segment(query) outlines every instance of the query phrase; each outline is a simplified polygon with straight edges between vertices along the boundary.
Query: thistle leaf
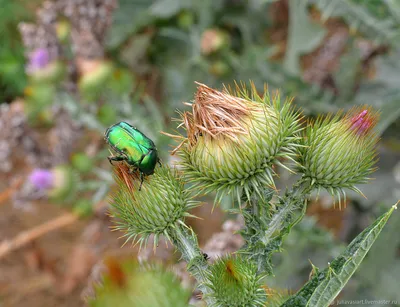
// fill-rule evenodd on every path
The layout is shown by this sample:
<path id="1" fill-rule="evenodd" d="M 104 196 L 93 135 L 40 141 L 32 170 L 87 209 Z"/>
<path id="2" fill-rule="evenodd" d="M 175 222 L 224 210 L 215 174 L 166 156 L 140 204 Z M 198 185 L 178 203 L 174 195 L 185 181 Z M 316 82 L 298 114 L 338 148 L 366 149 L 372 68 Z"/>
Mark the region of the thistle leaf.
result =
<path id="1" fill-rule="evenodd" d="M 386 1 L 380 1 L 381 11 L 385 12 L 384 16 L 379 16 L 379 14 L 376 10 L 368 9 L 368 1 L 362 1 L 365 3 L 355 3 L 355 1 L 347 0 L 339 0 L 335 1 L 325 0 L 311 0 L 322 12 L 322 19 L 326 20 L 331 17 L 342 17 L 354 30 L 358 30 L 367 37 L 374 39 L 381 43 L 383 42 L 398 48 L 400 32 L 399 25 L 397 21 L 398 17 L 398 11 L 396 11 L 394 6 L 386 3 Z"/>
<path id="2" fill-rule="evenodd" d="M 311 21 L 307 12 L 307 0 L 300 0 L 296 1 L 289 1 L 289 15 L 290 13 L 289 24 L 288 47 L 286 52 L 284 65 L 288 72 L 296 75 L 300 75 L 300 68 L 299 59 L 302 54 L 312 51 L 320 44 L 325 35 L 326 31 L 323 27 Z"/>
<path id="3" fill-rule="evenodd" d="M 342 289 L 359 266 L 369 250 L 379 235 L 397 205 L 394 205 L 389 211 L 381 216 L 371 225 L 361 233 L 352 241 L 343 254 L 336 258 L 326 269 L 315 274 L 308 283 L 304 285 L 300 291 L 282 305 L 282 307 L 307 306 L 329 306 Z"/>

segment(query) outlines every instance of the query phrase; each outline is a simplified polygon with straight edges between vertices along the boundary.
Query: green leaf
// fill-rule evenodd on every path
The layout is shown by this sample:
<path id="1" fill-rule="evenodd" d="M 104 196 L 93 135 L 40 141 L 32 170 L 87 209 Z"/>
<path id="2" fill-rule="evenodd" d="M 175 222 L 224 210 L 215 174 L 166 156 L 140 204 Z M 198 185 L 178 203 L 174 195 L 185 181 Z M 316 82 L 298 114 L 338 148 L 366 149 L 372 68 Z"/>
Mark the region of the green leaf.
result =
<path id="1" fill-rule="evenodd" d="M 120 0 L 118 7 L 115 11 L 113 17 L 113 21 L 112 26 L 110 30 L 107 34 L 107 39 L 106 43 L 108 48 L 117 48 L 125 42 L 134 32 L 143 27 L 152 23 L 155 18 L 149 13 L 149 9 L 153 1 L 145 0 Z"/>
<path id="2" fill-rule="evenodd" d="M 302 306 L 309 306 L 316 307 L 329 306 L 342 289 L 359 266 L 375 241 L 391 215 L 397 207 L 397 203 L 386 213 L 380 217 L 353 240 L 346 249 L 345 252 L 335 259 L 326 269 L 321 272 L 316 272 L 307 284 L 304 285 L 300 291 L 282 305 L 287 307 Z"/>
<path id="3" fill-rule="evenodd" d="M 323 27 L 311 21 L 308 15 L 307 8 L 307 0 L 299 0 L 295 1 L 289 1 L 289 32 L 288 43 L 285 56 L 284 65 L 288 72 L 299 76 L 300 70 L 299 59 L 301 55 L 314 50 L 318 46 L 325 35 L 326 31 Z"/>
<path id="4" fill-rule="evenodd" d="M 357 3 L 353 0 L 313 0 L 312 3 L 315 3 L 322 13 L 322 19 L 327 19 L 331 17 L 341 17 L 355 30 L 361 31 L 363 35 L 379 42 L 385 42 L 392 46 L 399 46 L 400 28 L 397 20 L 398 16 L 392 16 L 399 13 L 394 11 L 394 5 L 386 7 L 385 1 L 378 1 L 377 4 L 381 6 L 378 10 L 371 7 L 375 4 L 371 1 L 364 1 L 361 3 Z"/>
<path id="5" fill-rule="evenodd" d="M 398 72 L 400 68 L 399 59 L 400 61 L 400 52 L 398 51 L 381 57 L 377 59 L 376 64 L 377 69 L 376 76 L 373 80 L 364 81 L 361 85 L 358 93 L 354 100 L 358 104 L 368 104 L 381 111 L 381 115 L 380 120 L 376 128 L 376 129 L 381 135 L 396 119 L 400 117 L 400 108 L 398 107 L 400 102 L 400 91 L 398 86 L 400 79 Z"/>
<path id="6" fill-rule="evenodd" d="M 172 17 L 178 13 L 185 8 L 186 8 L 190 6 L 190 1 L 182 0 L 157 0 L 150 8 L 150 14 L 158 18 L 168 18 Z"/>
<path id="7" fill-rule="evenodd" d="M 396 214 L 391 218 L 391 222 L 387 225 L 380 235 L 380 239 L 376 241 L 365 260 L 363 262 L 354 276 L 355 281 L 358 281 L 358 288 L 368 295 L 364 298 L 369 299 L 384 298 L 388 300 L 400 301 L 400 294 L 398 290 L 398 285 L 395 281 L 400 273 L 400 262 L 398 258 L 398 248 L 400 245 L 400 237 L 398 234 L 398 226 L 400 223 L 400 215 Z M 345 294 L 343 299 L 346 299 Z"/>
<path id="8" fill-rule="evenodd" d="M 345 54 L 340 58 L 340 62 L 339 69 L 334 74 L 334 78 L 335 84 L 339 91 L 339 99 L 343 104 L 353 99 L 354 94 L 358 75 L 361 73 L 361 58 L 359 49 L 355 48 L 354 43 L 351 49 Z"/>

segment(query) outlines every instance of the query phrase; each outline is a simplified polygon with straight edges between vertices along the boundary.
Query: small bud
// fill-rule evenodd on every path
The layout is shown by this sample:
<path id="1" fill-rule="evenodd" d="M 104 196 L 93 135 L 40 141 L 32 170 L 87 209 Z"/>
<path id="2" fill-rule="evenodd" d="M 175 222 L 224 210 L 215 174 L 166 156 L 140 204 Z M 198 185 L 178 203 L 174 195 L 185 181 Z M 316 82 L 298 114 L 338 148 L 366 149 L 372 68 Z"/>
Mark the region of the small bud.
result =
<path id="1" fill-rule="evenodd" d="M 212 296 L 216 303 L 216 306 L 236 307 L 243 306 L 265 306 L 267 296 L 262 284 L 263 275 L 257 275 L 257 268 L 255 264 L 250 261 L 238 256 L 226 256 L 228 257 L 218 259 L 210 268 L 210 272 L 208 278 L 207 286 L 212 289 Z"/>
<path id="2" fill-rule="evenodd" d="M 75 195 L 77 187 L 78 177 L 70 167 L 66 165 L 59 165 L 52 169 L 53 177 L 54 179 L 52 188 L 48 191 L 48 196 L 55 201 L 66 202 L 70 201 Z"/>
<path id="3" fill-rule="evenodd" d="M 378 113 L 367 107 L 354 109 L 348 112 L 345 116 L 341 117 L 340 113 L 333 117 L 330 116 L 325 119 L 319 119 L 311 126 L 306 131 L 303 145 L 300 149 L 299 162 L 304 179 L 308 181 L 316 188 L 325 188 L 333 195 L 338 196 L 340 205 L 341 194 L 345 197 L 344 188 L 348 188 L 361 193 L 354 185 L 368 182 L 368 175 L 375 170 L 374 165 L 376 161 L 376 144 L 378 140 L 378 136 L 372 130 L 377 123 Z"/>
<path id="4" fill-rule="evenodd" d="M 71 25 L 67 18 L 66 20 L 64 18 L 57 21 L 55 28 L 57 37 L 61 43 L 67 43 L 70 35 L 71 29 Z"/>
<path id="5" fill-rule="evenodd" d="M 138 263 L 131 260 L 120 262 L 113 259 L 108 259 L 105 264 L 106 265 L 105 272 L 102 279 L 101 284 L 95 287 L 94 297 L 88 299 L 88 305 L 94 307 L 98 306 L 133 307 L 187 307 L 191 294 L 188 290 L 183 288 L 178 280 L 173 273 L 165 270 L 159 265 L 148 265 L 144 267 L 139 266 Z"/>
<path id="6" fill-rule="evenodd" d="M 209 71 L 210 73 L 218 77 L 220 77 L 227 76 L 230 72 L 231 70 L 229 66 L 226 62 L 219 60 L 212 62 L 209 69 Z"/>
<path id="7" fill-rule="evenodd" d="M 99 107 L 97 114 L 97 117 L 100 122 L 101 123 L 106 126 L 109 126 L 113 124 L 118 121 L 118 116 L 117 111 L 115 107 L 112 103 L 106 103 Z"/>
<path id="8" fill-rule="evenodd" d="M 88 217 L 92 216 L 93 212 L 93 203 L 90 201 L 86 199 L 80 199 L 74 204 L 73 211 L 77 216 L 82 217 Z"/>
<path id="9" fill-rule="evenodd" d="M 71 162 L 74 168 L 81 172 L 85 174 L 91 171 L 93 167 L 93 159 L 86 154 L 84 153 L 74 153 L 71 158 Z"/>
<path id="10" fill-rule="evenodd" d="M 78 66 L 81 73 L 81 76 L 78 83 L 80 91 L 86 98 L 91 99 L 98 96 L 102 91 L 103 88 L 112 75 L 114 68 L 112 63 L 105 61 L 96 60 L 92 61 L 80 61 Z"/>
<path id="11" fill-rule="evenodd" d="M 177 18 L 177 23 L 179 28 L 186 30 L 190 29 L 193 24 L 194 24 L 195 20 L 194 14 L 190 11 L 184 10 L 180 12 Z"/>
<path id="12" fill-rule="evenodd" d="M 186 130 L 187 136 L 175 136 L 183 142 L 175 150 L 181 157 L 180 164 L 188 180 L 194 183 L 202 192 L 217 191 L 217 203 L 222 198 L 223 194 L 235 192 L 239 200 L 243 188 L 248 198 L 253 189 L 261 196 L 260 187 L 266 185 L 274 187 L 272 164 L 279 162 L 278 158 L 287 158 L 291 159 L 294 154 L 297 140 L 296 134 L 299 130 L 299 115 L 291 111 L 290 104 L 286 102 L 281 108 L 279 95 L 271 98 L 267 91 L 261 98 L 253 86 L 251 94 L 238 87 L 236 93 L 230 94 L 226 89 L 222 92 L 210 88 L 200 83 L 192 107 L 192 113 L 186 112 L 182 115 L 183 126 Z"/>
<path id="13" fill-rule="evenodd" d="M 120 163 L 113 168 L 115 173 L 114 177 L 119 186 L 119 189 L 112 199 L 112 207 L 111 215 L 118 219 L 114 228 L 126 232 L 127 241 L 132 240 L 141 244 L 146 243 L 151 234 L 155 234 L 155 246 L 158 242 L 158 238 L 162 233 L 167 236 L 167 230 L 174 227 L 178 224 L 182 224 L 185 217 L 190 215 L 188 210 L 198 205 L 198 202 L 193 201 L 188 190 L 184 189 L 184 182 L 177 170 L 164 166 L 157 167 L 154 174 L 145 177 L 141 188 L 140 172 L 132 171 L 126 164 Z"/>
<path id="14" fill-rule="evenodd" d="M 208 29 L 202 34 L 200 46 L 202 54 L 207 55 L 209 55 L 218 51 L 229 45 L 229 38 L 228 34 L 221 30 L 217 29 Z"/>
<path id="15" fill-rule="evenodd" d="M 134 83 L 134 79 L 132 74 L 131 74 L 129 70 L 119 68 L 114 70 L 110 79 L 109 79 L 107 84 L 110 89 L 111 90 L 117 94 L 122 95 L 131 93 L 133 88 Z"/>

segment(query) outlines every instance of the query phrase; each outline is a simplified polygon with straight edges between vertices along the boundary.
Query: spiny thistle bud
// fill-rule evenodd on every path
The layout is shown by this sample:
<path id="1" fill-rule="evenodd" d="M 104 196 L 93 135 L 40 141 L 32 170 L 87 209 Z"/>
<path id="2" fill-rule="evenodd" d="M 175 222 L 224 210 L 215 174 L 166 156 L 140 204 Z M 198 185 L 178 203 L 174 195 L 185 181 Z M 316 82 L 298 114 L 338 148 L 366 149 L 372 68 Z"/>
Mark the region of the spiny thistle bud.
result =
<path id="1" fill-rule="evenodd" d="M 106 272 L 103 277 L 102 283 L 95 288 L 94 298 L 89 299 L 89 306 L 141 307 L 187 307 L 190 297 L 190 292 L 182 287 L 179 281 L 172 272 L 167 271 L 159 265 L 140 267 L 135 261 L 125 261 L 120 263 L 115 260 L 108 260 L 106 263 Z"/>
<path id="2" fill-rule="evenodd" d="M 339 198 L 339 206 L 341 195 L 345 196 L 344 188 L 351 189 L 362 194 L 355 186 L 357 184 L 366 183 L 369 175 L 375 170 L 374 165 L 376 161 L 376 144 L 378 140 L 378 136 L 372 130 L 377 123 L 378 113 L 374 111 L 369 107 L 360 107 L 351 110 L 342 117 L 340 113 L 335 116 L 329 116 L 325 119 L 318 118 L 315 123 L 307 128 L 303 143 L 304 147 L 300 148 L 299 162 L 305 180 L 309 181 L 313 187 L 327 189 L 329 193 Z"/>
<path id="3" fill-rule="evenodd" d="M 210 268 L 210 271 L 207 284 L 206 285 L 213 290 L 212 295 L 215 302 L 214 306 L 224 307 L 259 306 L 264 306 L 266 301 L 266 294 L 261 281 L 263 276 L 257 274 L 257 268 L 255 264 L 241 257 L 227 256 L 227 257 L 218 259 Z"/>
<path id="4" fill-rule="evenodd" d="M 186 112 L 182 114 L 183 125 L 186 130 L 187 136 L 174 136 L 183 142 L 175 150 L 181 157 L 181 165 L 188 179 L 196 185 L 202 192 L 217 191 L 217 203 L 225 193 L 235 192 L 239 200 L 242 188 L 250 199 L 250 190 L 255 191 L 261 196 L 259 188 L 266 185 L 274 187 L 272 164 L 279 163 L 278 158 L 284 158 L 293 159 L 297 140 L 296 134 L 300 131 L 298 113 L 293 112 L 289 103 L 281 104 L 279 94 L 271 98 L 266 90 L 262 97 L 258 95 L 253 84 L 250 94 L 242 87 L 236 86 L 236 91 L 231 94 L 226 88 L 221 92 L 210 88 L 205 85 L 198 83 L 198 89 L 192 107 L 192 113 Z"/>
<path id="5" fill-rule="evenodd" d="M 139 172 L 132 172 L 128 166 L 124 163 L 120 163 L 114 168 L 115 174 L 115 179 L 119 187 L 117 192 L 112 199 L 112 216 L 118 219 L 115 229 L 124 231 L 128 241 L 131 240 L 141 245 L 147 243 L 148 238 L 151 234 L 155 234 L 154 245 L 158 245 L 158 239 L 161 234 L 168 236 L 167 231 L 179 224 L 183 224 L 183 219 L 187 216 L 191 216 L 188 212 L 188 210 L 198 205 L 198 202 L 192 200 L 189 191 L 184 189 L 184 181 L 180 176 L 177 170 L 165 166 L 157 167 L 153 175 L 146 176 L 140 190 L 139 189 L 141 184 L 139 176 Z"/>

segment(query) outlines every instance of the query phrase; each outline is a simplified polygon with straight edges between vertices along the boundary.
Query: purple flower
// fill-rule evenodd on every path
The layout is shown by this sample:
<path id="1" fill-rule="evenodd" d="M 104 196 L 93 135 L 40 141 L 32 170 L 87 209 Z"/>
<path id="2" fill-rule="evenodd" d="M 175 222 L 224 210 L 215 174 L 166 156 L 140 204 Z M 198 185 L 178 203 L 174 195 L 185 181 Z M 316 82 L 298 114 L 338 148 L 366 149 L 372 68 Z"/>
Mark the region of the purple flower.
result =
<path id="1" fill-rule="evenodd" d="M 52 171 L 45 169 L 37 169 L 33 170 L 29 177 L 29 180 L 32 185 L 36 188 L 40 190 L 46 190 L 52 187 L 53 185 L 54 179 L 54 175 Z"/>
<path id="2" fill-rule="evenodd" d="M 34 51 L 29 55 L 28 72 L 32 72 L 43 69 L 44 68 L 50 63 L 50 56 L 49 51 L 45 48 L 39 48 Z"/>

